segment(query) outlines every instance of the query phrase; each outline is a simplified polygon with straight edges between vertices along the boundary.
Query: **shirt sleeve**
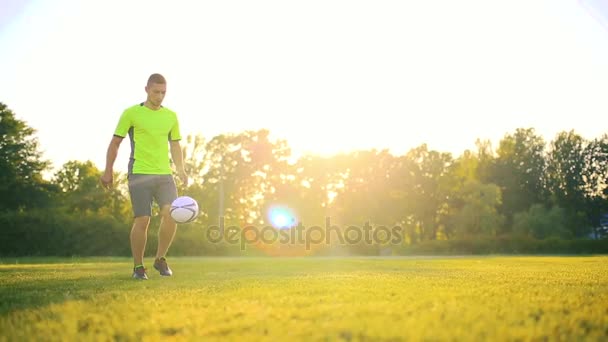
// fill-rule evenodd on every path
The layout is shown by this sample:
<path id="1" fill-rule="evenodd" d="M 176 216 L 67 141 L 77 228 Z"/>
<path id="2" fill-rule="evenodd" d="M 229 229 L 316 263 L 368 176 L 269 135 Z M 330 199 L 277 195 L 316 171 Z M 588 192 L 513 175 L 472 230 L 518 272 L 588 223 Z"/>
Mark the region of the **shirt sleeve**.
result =
<path id="1" fill-rule="evenodd" d="M 170 141 L 177 141 L 181 140 L 181 135 L 179 127 L 179 122 L 176 115 L 175 121 L 173 127 L 172 127 L 168 137 Z"/>
<path id="2" fill-rule="evenodd" d="M 123 137 L 124 138 L 127 134 L 132 125 L 131 114 L 130 116 L 131 111 L 127 110 L 125 110 L 122 114 L 120 118 L 114 133 L 115 136 Z"/>

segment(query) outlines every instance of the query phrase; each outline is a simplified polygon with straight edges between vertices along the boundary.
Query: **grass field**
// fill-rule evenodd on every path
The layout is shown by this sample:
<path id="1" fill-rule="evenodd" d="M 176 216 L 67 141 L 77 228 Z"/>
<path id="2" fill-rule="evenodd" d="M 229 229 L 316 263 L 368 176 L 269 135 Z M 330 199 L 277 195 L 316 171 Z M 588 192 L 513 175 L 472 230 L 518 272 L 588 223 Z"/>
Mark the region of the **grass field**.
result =
<path id="1" fill-rule="evenodd" d="M 149 268 L 150 281 L 130 280 L 130 260 L 124 259 L 0 259 L 0 340 L 156 340 L 168 338 L 175 340 L 325 340 L 364 340 L 387 341 L 412 340 L 565 340 L 608 340 L 608 256 L 587 257 L 498 257 L 340 258 L 169 258 L 175 276 L 163 279 Z"/>

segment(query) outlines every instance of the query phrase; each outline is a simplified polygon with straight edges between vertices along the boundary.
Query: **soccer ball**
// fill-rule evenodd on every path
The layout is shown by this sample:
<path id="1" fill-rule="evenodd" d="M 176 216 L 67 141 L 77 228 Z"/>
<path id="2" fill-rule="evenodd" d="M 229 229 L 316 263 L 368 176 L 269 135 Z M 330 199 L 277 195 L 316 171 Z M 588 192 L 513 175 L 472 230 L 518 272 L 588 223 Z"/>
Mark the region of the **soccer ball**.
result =
<path id="1" fill-rule="evenodd" d="M 199 209 L 198 204 L 194 199 L 188 196 L 182 196 L 175 199 L 172 203 L 170 211 L 170 214 L 174 221 L 178 223 L 185 223 L 192 222 L 197 217 L 199 213 Z"/>

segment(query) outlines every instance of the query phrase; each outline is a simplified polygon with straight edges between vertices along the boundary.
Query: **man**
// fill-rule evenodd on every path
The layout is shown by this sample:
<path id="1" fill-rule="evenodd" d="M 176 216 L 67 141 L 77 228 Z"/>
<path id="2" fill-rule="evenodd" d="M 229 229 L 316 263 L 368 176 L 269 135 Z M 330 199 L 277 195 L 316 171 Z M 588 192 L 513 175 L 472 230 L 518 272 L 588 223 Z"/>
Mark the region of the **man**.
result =
<path id="1" fill-rule="evenodd" d="M 148 97 L 145 102 L 128 108 L 122 113 L 107 151 L 105 171 L 101 178 L 102 184 L 107 188 L 111 187 L 113 182 L 113 166 L 122 140 L 128 134 L 131 147 L 131 152 L 128 167 L 128 184 L 134 219 L 130 235 L 131 248 L 134 261 L 133 278 L 144 280 L 148 279 L 143 261 L 149 223 L 151 217 L 153 200 L 157 203 L 160 209 L 161 221 L 158 239 L 158 244 L 154 267 L 163 276 L 172 276 L 172 271 L 167 264 L 165 257 L 176 232 L 176 224 L 170 215 L 170 207 L 177 194 L 176 186 L 173 178 L 169 150 L 179 178 L 187 185 L 188 177 L 184 170 L 180 141 L 181 137 L 177 116 L 174 112 L 161 105 L 166 93 L 166 80 L 161 74 L 151 74 L 145 88 Z"/>

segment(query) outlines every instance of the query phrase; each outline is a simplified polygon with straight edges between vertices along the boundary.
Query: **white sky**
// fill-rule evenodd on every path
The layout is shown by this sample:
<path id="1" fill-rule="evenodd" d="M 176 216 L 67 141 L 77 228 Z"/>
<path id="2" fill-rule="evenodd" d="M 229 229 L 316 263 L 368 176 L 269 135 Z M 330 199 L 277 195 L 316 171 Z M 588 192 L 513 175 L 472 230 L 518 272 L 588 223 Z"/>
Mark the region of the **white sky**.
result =
<path id="1" fill-rule="evenodd" d="M 91 160 L 103 169 L 106 149 L 122 109 L 145 99 L 144 86 L 149 73 L 160 72 L 168 79 L 168 92 L 164 104 L 179 114 L 183 134 L 200 133 L 209 138 L 220 133 L 267 128 L 277 137 L 286 138 L 296 154 L 307 152 L 329 154 L 356 149 L 389 148 L 397 155 L 425 142 L 433 149 L 458 154 L 473 146 L 476 138 L 491 139 L 493 143 L 520 127 L 533 127 L 549 141 L 560 131 L 573 129 L 590 140 L 608 132 L 605 118 L 608 111 L 608 30 L 575 0 L 349 1 L 322 0 L 292 1 L 194 1 L 0 0 L 0 59 L 0 100 L 36 130 L 45 154 L 57 167 L 69 160 Z M 124 142 L 115 169 L 125 172 L 129 146 Z M 605 0 L 588 0 L 600 4 Z"/>

